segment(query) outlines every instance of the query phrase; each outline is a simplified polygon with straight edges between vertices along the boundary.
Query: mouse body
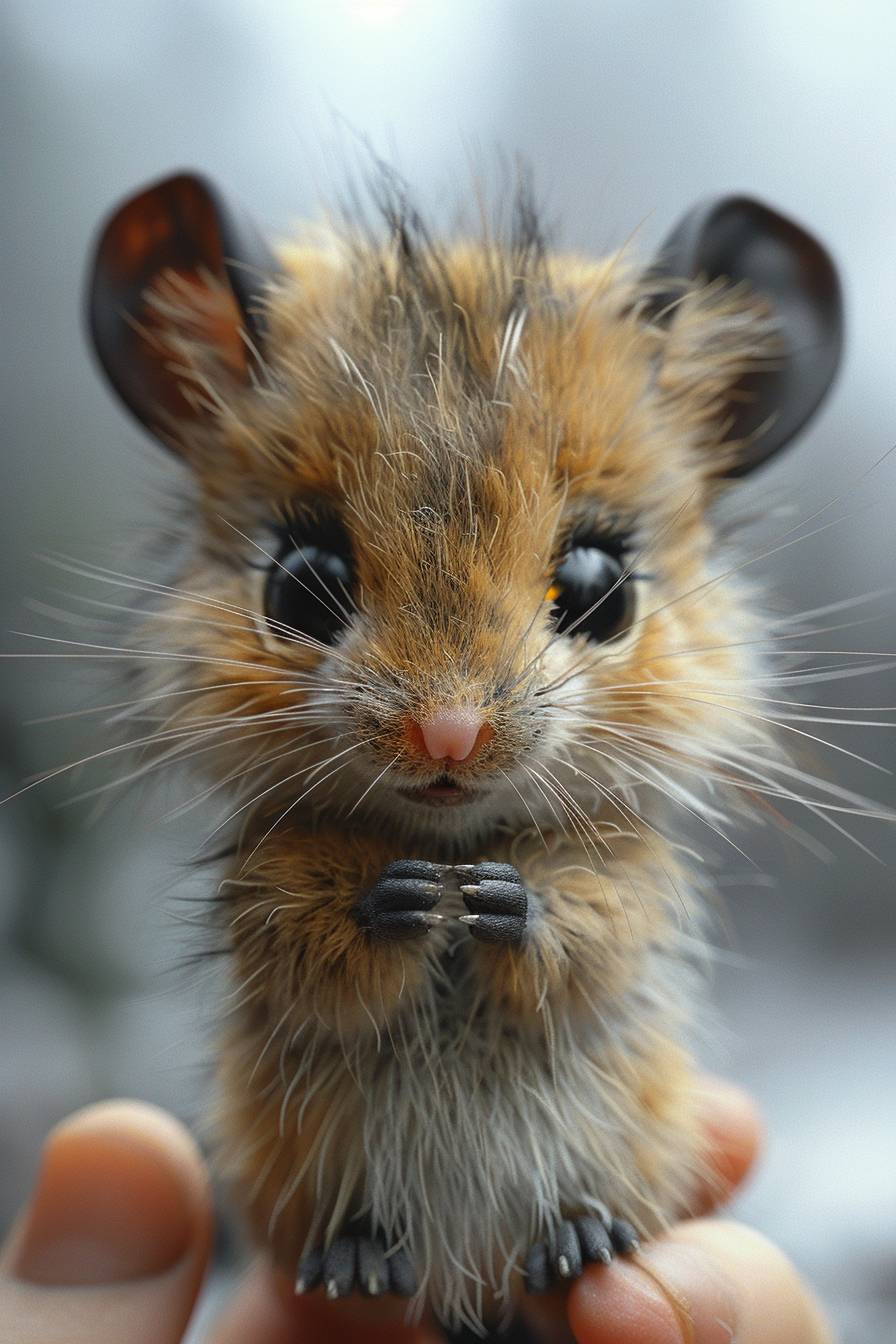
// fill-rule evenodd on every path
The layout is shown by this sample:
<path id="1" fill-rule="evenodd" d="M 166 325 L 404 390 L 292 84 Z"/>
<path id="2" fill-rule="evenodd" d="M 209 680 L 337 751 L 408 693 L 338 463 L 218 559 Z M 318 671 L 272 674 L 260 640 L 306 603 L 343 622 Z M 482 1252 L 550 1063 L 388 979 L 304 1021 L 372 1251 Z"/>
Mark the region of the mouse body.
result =
<path id="1" fill-rule="evenodd" d="M 166 758 L 198 757 L 210 786 L 228 797 L 229 854 L 215 909 L 230 950 L 235 1002 L 220 1041 L 215 1129 L 221 1158 L 255 1235 L 302 1291 L 396 1293 L 458 1330 L 507 1320 L 521 1291 L 543 1291 L 635 1247 L 689 1210 L 703 1165 L 689 1036 L 700 1010 L 700 947 L 706 883 L 685 830 L 728 848 L 762 799 L 789 791 L 785 754 L 763 711 L 767 608 L 712 513 L 717 499 L 786 444 L 815 410 L 836 370 L 843 322 L 839 283 L 826 249 L 793 221 L 744 196 L 698 205 L 649 264 L 625 250 L 593 261 L 551 248 L 524 187 L 507 226 L 448 243 L 433 238 L 391 175 L 377 181 L 381 227 L 350 223 L 273 250 L 205 178 L 184 172 L 144 189 L 113 213 L 99 235 L 88 288 L 91 336 L 102 367 L 127 406 L 184 465 L 189 495 L 182 547 L 137 617 L 139 646 L 163 652 L 137 661 L 141 692 L 161 716 L 157 746 Z"/>

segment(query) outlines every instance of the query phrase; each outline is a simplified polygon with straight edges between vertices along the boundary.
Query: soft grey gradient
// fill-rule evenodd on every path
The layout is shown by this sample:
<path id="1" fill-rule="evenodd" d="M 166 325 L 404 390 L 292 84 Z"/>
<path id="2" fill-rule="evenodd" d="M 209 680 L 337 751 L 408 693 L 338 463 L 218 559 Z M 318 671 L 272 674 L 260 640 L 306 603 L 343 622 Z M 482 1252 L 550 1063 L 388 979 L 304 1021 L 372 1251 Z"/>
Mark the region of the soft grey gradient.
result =
<path id="1" fill-rule="evenodd" d="M 846 367 L 826 410 L 786 459 L 743 488 L 761 514 L 781 500 L 805 515 L 837 499 L 819 520 L 837 524 L 759 564 L 794 611 L 893 584 L 896 458 L 870 469 L 894 444 L 893 366 L 896 9 L 888 2 L 656 0 L 192 0 L 7 0 L 0 33 L 5 221 L 2 316 L 5 429 L 0 578 L 3 650 L 29 648 L 7 630 L 79 635 L 26 605 L 30 599 L 74 610 L 69 593 L 86 585 L 37 561 L 48 550 L 123 567 L 158 514 L 168 464 L 111 401 L 91 366 L 79 328 L 83 261 L 96 220 L 128 190 L 177 166 L 201 166 L 243 199 L 274 232 L 283 232 L 338 183 L 359 131 L 398 165 L 435 216 L 462 193 L 471 162 L 488 166 L 497 149 L 529 159 L 566 244 L 597 252 L 637 232 L 645 255 L 695 198 L 728 190 L 750 191 L 806 221 L 831 243 L 846 277 L 850 327 Z M 881 864 L 832 833 L 833 861 L 825 866 L 785 839 L 763 840 L 754 851 L 768 882 L 738 865 L 726 894 L 731 923 L 715 976 L 722 1028 L 706 1057 L 756 1091 L 769 1121 L 768 1153 L 737 1211 L 780 1242 L 819 1287 L 848 1341 L 889 1340 L 896 1332 L 896 1225 L 893 827 L 855 823 Z M 90 777 L 60 777 L 0 809 L 0 1224 L 9 1218 L 31 1178 L 42 1134 L 73 1105 L 119 1092 L 158 1100 L 193 1121 L 201 1112 L 215 984 L 213 967 L 171 970 L 197 942 L 191 897 L 208 887 L 188 866 L 201 815 L 167 825 L 162 816 L 186 795 L 181 785 L 127 798 L 105 813 L 67 799 L 124 769 L 111 757 Z M 7 662 L 0 726 L 0 787 L 5 794 L 35 772 L 102 749 L 109 739 L 94 718 L 31 726 L 28 721 L 98 701 L 98 675 L 92 664 Z M 825 648 L 894 650 L 896 605 L 887 597 L 833 620 L 872 620 L 822 637 Z M 813 687 L 826 703 L 893 704 L 893 674 Z M 893 804 L 892 779 L 826 751 L 835 778 Z M 892 733 L 866 729 L 836 739 L 885 766 L 896 763 Z M 763 530 L 769 539 L 791 524 L 780 516 Z"/>

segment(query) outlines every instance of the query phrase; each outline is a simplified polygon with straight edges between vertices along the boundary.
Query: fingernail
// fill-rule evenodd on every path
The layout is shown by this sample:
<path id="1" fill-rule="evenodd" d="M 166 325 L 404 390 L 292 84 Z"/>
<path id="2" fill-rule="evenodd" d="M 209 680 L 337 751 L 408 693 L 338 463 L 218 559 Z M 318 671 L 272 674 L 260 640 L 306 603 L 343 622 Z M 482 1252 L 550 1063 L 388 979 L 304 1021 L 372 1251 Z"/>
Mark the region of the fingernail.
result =
<path id="1" fill-rule="evenodd" d="M 134 1123 L 130 1106 L 111 1104 L 89 1108 L 57 1127 L 46 1143 L 31 1205 L 27 1212 L 13 1271 L 21 1280 L 50 1285 L 94 1285 L 118 1283 L 156 1275 L 172 1267 L 187 1252 L 197 1226 L 197 1199 L 194 1180 L 182 1155 L 186 1140 L 176 1123 L 160 1113 L 141 1108 L 139 1123 Z"/>

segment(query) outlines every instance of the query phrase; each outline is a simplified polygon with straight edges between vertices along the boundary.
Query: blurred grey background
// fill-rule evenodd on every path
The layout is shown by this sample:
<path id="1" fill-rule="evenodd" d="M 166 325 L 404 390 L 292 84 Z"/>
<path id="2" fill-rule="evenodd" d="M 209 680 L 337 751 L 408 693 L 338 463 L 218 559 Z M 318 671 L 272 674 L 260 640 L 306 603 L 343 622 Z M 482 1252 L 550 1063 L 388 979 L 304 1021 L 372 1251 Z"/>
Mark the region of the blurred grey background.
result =
<path id="1" fill-rule="evenodd" d="M 869 470 L 895 442 L 891 321 L 895 312 L 896 10 L 889 2 L 605 0 L 149 0 L 6 0 L 2 31 L 4 435 L 0 583 L 4 651 L 62 651 L 8 634 L 21 629 L 78 639 L 89 609 L 70 594 L 120 599 L 38 559 L 49 551 L 125 569 L 140 553 L 134 538 L 152 527 L 173 469 L 112 402 L 89 363 L 79 322 L 83 262 L 96 221 L 116 200 L 146 180 L 184 165 L 209 171 L 280 235 L 340 182 L 341 117 L 400 167 L 437 219 L 441 202 L 463 196 L 471 158 L 484 163 L 498 149 L 528 157 L 565 245 L 599 253 L 638 229 L 645 256 L 694 199 L 727 190 L 747 190 L 806 221 L 830 243 L 843 268 L 850 306 L 845 370 L 824 412 L 787 458 L 741 488 L 762 517 L 781 502 L 798 513 L 759 532 L 768 537 L 841 495 L 819 522 L 838 523 L 761 564 L 786 608 L 800 610 L 893 584 L 896 458 Z M 755 842 L 767 881 L 732 872 L 725 894 L 731 918 L 715 970 L 720 1026 L 706 1060 L 754 1089 L 769 1121 L 767 1152 L 737 1211 L 780 1242 L 818 1286 L 848 1341 L 896 1337 L 896 996 L 894 990 L 896 827 L 854 823 L 881 863 L 835 836 L 827 865 L 784 839 Z M 111 810 L 74 797 L 128 772 L 114 754 L 87 776 L 64 774 L 0 808 L 0 1226 L 27 1190 L 45 1130 L 78 1103 L 120 1093 L 157 1100 L 193 1122 L 201 1114 L 217 983 L 214 966 L 181 967 L 203 938 L 189 923 L 210 883 L 188 866 L 204 816 L 164 821 L 190 786 L 171 782 L 151 792 L 113 789 Z M 0 793 L 110 743 L 102 715 L 56 717 L 118 697 L 94 662 L 5 660 L 0 730 Z M 896 605 L 888 595 L 840 618 L 868 621 L 822 637 L 821 648 L 896 649 Z M 809 688 L 822 704 L 885 705 L 896 701 L 893 672 Z M 837 780 L 893 805 L 892 777 L 823 751 Z M 828 730 L 840 743 L 894 767 L 895 737 L 882 730 Z M 68 626 L 45 615 L 41 603 L 68 611 Z"/>

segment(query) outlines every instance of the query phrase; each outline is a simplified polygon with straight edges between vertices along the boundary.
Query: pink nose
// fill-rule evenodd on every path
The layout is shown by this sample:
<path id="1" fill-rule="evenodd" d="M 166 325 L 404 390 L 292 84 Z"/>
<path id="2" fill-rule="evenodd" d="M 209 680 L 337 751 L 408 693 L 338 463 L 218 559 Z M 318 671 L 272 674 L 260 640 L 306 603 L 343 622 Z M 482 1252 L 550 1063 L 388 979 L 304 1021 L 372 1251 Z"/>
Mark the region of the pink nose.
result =
<path id="1" fill-rule="evenodd" d="M 459 762 L 467 760 L 476 750 L 493 736 L 493 731 L 477 711 L 470 708 L 457 707 L 439 709 L 418 723 L 418 727 L 426 753 L 434 760 L 451 759 Z"/>

